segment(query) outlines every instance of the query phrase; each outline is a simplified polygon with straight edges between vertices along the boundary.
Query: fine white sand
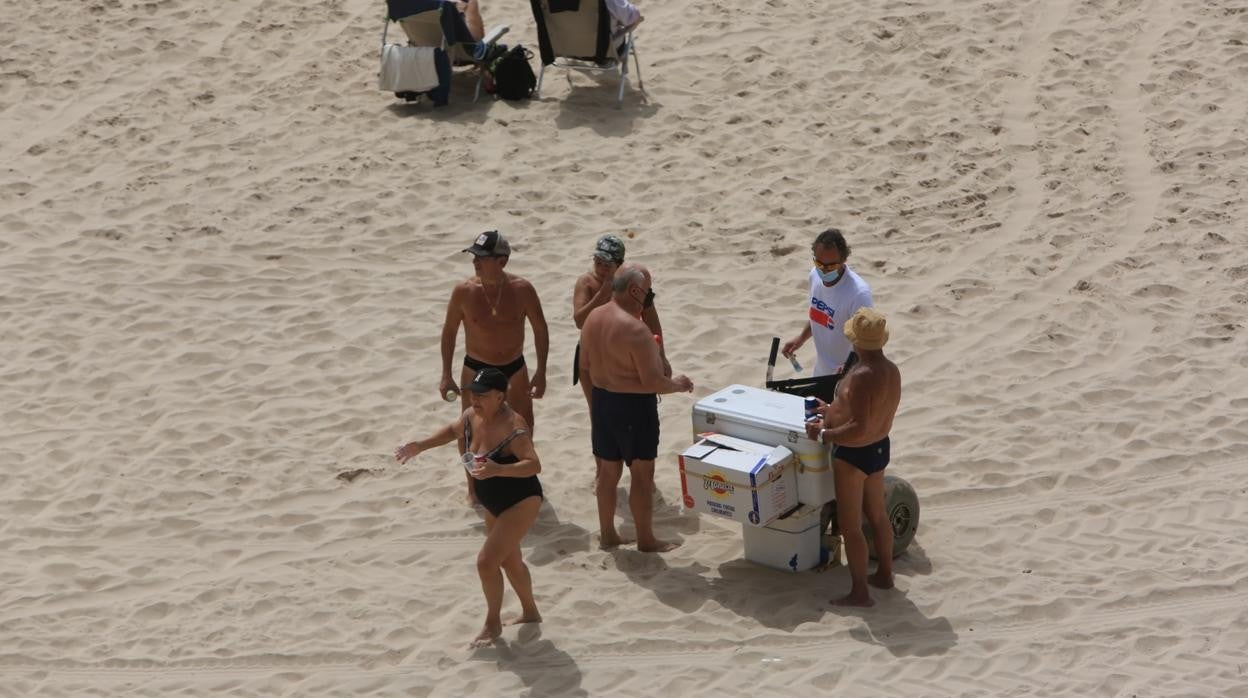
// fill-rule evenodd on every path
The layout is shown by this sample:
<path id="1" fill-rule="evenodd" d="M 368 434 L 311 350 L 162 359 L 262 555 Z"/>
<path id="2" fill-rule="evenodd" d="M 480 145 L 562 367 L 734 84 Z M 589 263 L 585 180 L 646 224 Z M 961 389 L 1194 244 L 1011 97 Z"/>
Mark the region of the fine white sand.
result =
<path id="1" fill-rule="evenodd" d="M 58 0 L 0 3 L 0 696 L 391 695 L 1242 695 L 1248 688 L 1248 233 L 1248 12 L 1230 0 L 647 2 L 639 43 L 647 93 L 614 108 L 614 80 L 549 75 L 541 101 L 471 103 L 472 77 L 458 77 L 449 108 L 402 104 L 375 89 L 382 4 L 369 1 Z M 760 385 L 770 338 L 800 329 L 811 238 L 831 224 L 845 229 L 854 248 L 851 263 L 873 286 L 905 384 L 889 470 L 914 484 L 924 507 L 918 541 L 898 563 L 898 587 L 867 612 L 831 608 L 848 583 L 846 569 L 786 575 L 742 561 L 740 527 L 682 511 L 675 455 L 689 443 L 692 402 L 732 382 Z M 551 326 L 550 392 L 537 405 L 537 442 L 548 500 L 525 545 L 545 623 L 506 630 L 498 648 L 467 650 L 484 614 L 474 563 L 484 533 L 450 446 L 397 466 L 392 449 L 455 416 L 437 394 L 439 333 L 450 286 L 472 272 L 462 247 L 485 229 L 502 228 L 516 248 L 508 269 L 535 283 Z M 684 544 L 670 555 L 599 551 L 585 402 L 570 384 L 572 285 L 602 232 L 626 235 L 630 258 L 652 268 L 671 361 L 698 389 L 663 401 L 656 521 L 661 534 Z M 485 23 L 510 23 L 509 41 L 537 47 L 528 2 L 486 0 Z"/>

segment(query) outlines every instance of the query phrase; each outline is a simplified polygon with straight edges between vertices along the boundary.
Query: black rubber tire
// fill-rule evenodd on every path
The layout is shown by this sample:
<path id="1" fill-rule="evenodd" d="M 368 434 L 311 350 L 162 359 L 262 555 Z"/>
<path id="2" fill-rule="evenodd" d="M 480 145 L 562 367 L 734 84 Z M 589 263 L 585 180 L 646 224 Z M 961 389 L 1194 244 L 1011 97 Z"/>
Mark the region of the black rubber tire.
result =
<path id="1" fill-rule="evenodd" d="M 892 558 L 896 558 L 905 552 L 916 536 L 919 523 L 920 508 L 917 495 L 912 486 L 902 478 L 886 474 L 884 479 L 885 497 L 885 510 L 892 525 L 894 537 Z M 877 559 L 872 538 L 872 530 L 870 524 L 864 520 L 863 531 L 868 543 L 869 553 L 872 559 Z"/>

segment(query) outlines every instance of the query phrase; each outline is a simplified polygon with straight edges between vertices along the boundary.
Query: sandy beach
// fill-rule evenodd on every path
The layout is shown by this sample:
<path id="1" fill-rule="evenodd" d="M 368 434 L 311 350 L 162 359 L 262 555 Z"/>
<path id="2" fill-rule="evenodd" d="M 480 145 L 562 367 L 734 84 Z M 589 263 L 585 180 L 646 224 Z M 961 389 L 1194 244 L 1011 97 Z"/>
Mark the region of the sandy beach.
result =
<path id="1" fill-rule="evenodd" d="M 614 79 L 548 72 L 540 101 L 472 101 L 472 73 L 457 76 L 448 107 L 404 103 L 376 89 L 384 4 L 368 1 L 57 0 L 0 6 L 0 650 L 0 696 L 676 696 L 755 695 L 1004 696 L 1246 696 L 1248 688 L 1248 138 L 1248 10 L 1230 0 L 1074 0 L 638 3 L 646 18 L 636 36 L 645 86 L 616 107 Z M 897 586 L 867 611 L 831 607 L 849 585 L 846 568 L 786 575 L 742 560 L 741 527 L 683 509 L 676 457 L 690 443 L 693 402 L 731 383 L 761 386 L 771 337 L 792 337 L 804 320 L 810 240 L 830 225 L 846 231 L 853 268 L 870 283 L 905 384 L 888 468 L 917 489 L 924 517 L 915 544 L 897 562 Z M 439 335 L 451 286 L 473 272 L 463 248 L 485 229 L 502 229 L 514 246 L 507 270 L 531 280 L 541 297 L 551 334 L 548 395 L 536 403 L 536 442 L 547 500 L 524 545 L 545 622 L 506 629 L 498 646 L 468 650 L 485 612 L 474 561 L 483 539 L 482 515 L 464 503 L 464 481 L 453 445 L 397 465 L 392 451 L 458 414 L 438 395 Z M 624 237 L 630 258 L 651 268 L 671 364 L 697 387 L 663 399 L 655 527 L 682 546 L 664 556 L 599 549 L 587 412 L 579 387 L 571 387 L 572 289 L 603 232 Z M 484 21 L 537 52 L 529 2 L 483 0 Z"/>

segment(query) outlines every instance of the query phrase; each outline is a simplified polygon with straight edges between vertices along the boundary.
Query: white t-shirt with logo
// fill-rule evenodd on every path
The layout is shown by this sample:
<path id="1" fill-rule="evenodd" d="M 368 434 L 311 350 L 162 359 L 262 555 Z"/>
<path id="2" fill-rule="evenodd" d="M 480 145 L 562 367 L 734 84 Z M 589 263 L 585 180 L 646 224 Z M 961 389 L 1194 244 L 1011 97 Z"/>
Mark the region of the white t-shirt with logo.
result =
<path id="1" fill-rule="evenodd" d="M 809 318 L 817 360 L 812 376 L 828 375 L 838 372 L 852 350 L 852 345 L 844 333 L 843 324 L 861 307 L 871 307 L 873 303 L 870 289 L 866 282 L 846 265 L 842 277 L 832 287 L 824 286 L 817 270 L 812 268 L 810 272 L 811 289 L 810 294 Z"/>

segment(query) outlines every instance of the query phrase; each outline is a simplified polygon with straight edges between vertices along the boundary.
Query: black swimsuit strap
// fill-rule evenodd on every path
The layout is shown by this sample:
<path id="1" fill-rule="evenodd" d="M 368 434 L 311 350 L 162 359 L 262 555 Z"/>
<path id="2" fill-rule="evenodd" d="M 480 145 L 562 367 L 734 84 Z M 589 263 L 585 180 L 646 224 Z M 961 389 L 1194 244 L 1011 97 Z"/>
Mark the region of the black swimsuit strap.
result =
<path id="1" fill-rule="evenodd" d="M 514 431 L 495 447 L 486 453 L 486 457 L 495 460 L 494 456 L 512 441 L 519 436 L 528 432 L 524 429 L 518 429 Z M 464 447 L 466 453 L 471 448 L 472 434 L 471 419 L 465 415 L 464 437 L 465 441 Z"/>
<path id="2" fill-rule="evenodd" d="M 487 453 L 487 457 L 493 460 L 498 460 L 494 457 L 513 440 L 519 436 L 528 433 L 523 429 L 518 429 L 514 431 L 493 449 Z"/>

